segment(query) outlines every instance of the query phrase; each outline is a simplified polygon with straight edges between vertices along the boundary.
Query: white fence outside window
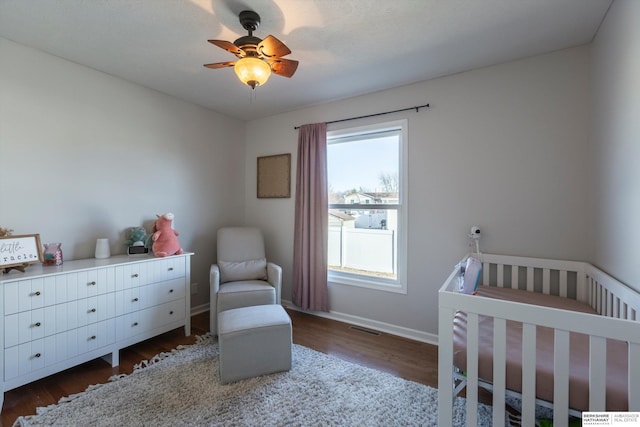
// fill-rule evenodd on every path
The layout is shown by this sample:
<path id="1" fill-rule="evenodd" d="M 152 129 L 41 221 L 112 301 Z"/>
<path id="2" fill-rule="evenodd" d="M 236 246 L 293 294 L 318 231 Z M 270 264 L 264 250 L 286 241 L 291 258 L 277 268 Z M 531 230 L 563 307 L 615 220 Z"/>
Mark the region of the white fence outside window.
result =
<path id="1" fill-rule="evenodd" d="M 329 227 L 328 248 L 328 262 L 329 266 L 348 268 L 372 272 L 396 274 L 396 234 L 394 230 L 365 229 L 358 228 Z"/>

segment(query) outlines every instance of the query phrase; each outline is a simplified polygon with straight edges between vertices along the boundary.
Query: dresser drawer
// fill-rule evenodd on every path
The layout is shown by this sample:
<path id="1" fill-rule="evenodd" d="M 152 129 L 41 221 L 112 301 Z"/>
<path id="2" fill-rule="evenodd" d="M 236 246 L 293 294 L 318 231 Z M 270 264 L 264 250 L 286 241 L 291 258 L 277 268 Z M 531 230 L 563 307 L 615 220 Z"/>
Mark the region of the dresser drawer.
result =
<path id="1" fill-rule="evenodd" d="M 176 300 L 163 304 L 159 305 L 143 311 L 142 320 L 147 322 L 151 329 L 163 326 L 185 318 L 185 304 L 184 300 Z"/>
<path id="2" fill-rule="evenodd" d="M 185 258 L 181 257 L 167 257 L 157 260 L 154 264 L 154 272 L 153 276 L 154 282 L 159 282 L 184 277 L 185 275 Z"/>
<path id="3" fill-rule="evenodd" d="M 19 376 L 31 373 L 32 371 L 40 369 L 44 367 L 47 359 L 55 358 L 55 355 L 44 351 L 45 347 L 48 348 L 55 347 L 55 335 L 46 339 L 36 340 L 12 347 L 5 350 L 5 360 L 4 373 L 5 381 Z"/>
<path id="4" fill-rule="evenodd" d="M 79 328 L 28 342 L 5 349 L 5 358 L 4 375 L 5 381 L 24 375 L 93 350 L 115 343 L 115 319 L 111 319 Z"/>
<path id="5" fill-rule="evenodd" d="M 121 316 L 116 319 L 116 340 L 128 339 L 137 335 L 142 334 L 179 320 L 184 320 L 185 316 L 185 304 L 184 300 L 178 300 Z"/>
<path id="6" fill-rule="evenodd" d="M 110 319 L 102 322 L 95 323 L 78 328 L 77 336 L 78 348 L 78 354 L 84 353 L 115 343 L 116 336 L 115 331 L 115 319 Z"/>
<path id="7" fill-rule="evenodd" d="M 162 304 L 178 299 L 184 299 L 185 295 L 185 282 L 184 277 L 148 285 L 141 288 L 141 296 L 143 309 L 150 308 L 154 306 Z"/>
<path id="8" fill-rule="evenodd" d="M 108 294 L 100 295 L 84 299 L 78 301 L 78 326 L 94 323 L 115 317 L 116 310 L 115 305 L 116 298 L 114 293 L 110 293 Z"/>
<path id="9" fill-rule="evenodd" d="M 58 334 L 25 343 L 6 349 L 4 355 L 4 377 L 5 381 L 11 380 L 65 360 L 78 354 L 77 335 L 77 330 L 73 330 L 62 334 Z"/>
<path id="10" fill-rule="evenodd" d="M 147 261 L 145 262 L 132 263 L 116 267 L 115 272 L 115 290 L 118 291 L 133 288 L 153 282 L 153 272 L 154 270 L 153 265 L 154 261 Z"/>
<path id="11" fill-rule="evenodd" d="M 55 306 L 53 307 L 41 308 L 14 314 L 5 317 L 4 332 L 4 348 L 12 347 L 16 345 L 21 344 L 55 334 Z"/>
<path id="12" fill-rule="evenodd" d="M 111 267 L 112 268 L 103 268 L 78 272 L 74 282 L 74 286 L 77 287 L 77 297 L 78 299 L 95 296 L 113 292 L 115 291 L 115 268 Z"/>
<path id="13" fill-rule="evenodd" d="M 9 282 L 3 285 L 4 299 L 4 311 L 5 315 L 26 311 L 43 307 L 45 306 L 45 278 L 37 278 L 39 279 L 24 280 Z M 55 303 L 55 292 L 51 285 L 47 291 L 48 301 L 51 305 Z M 50 278 L 49 282 L 56 282 Z"/>
<path id="14" fill-rule="evenodd" d="M 143 308 L 143 299 L 141 295 L 141 287 L 135 287 L 137 288 L 128 289 L 121 291 L 115 292 L 115 306 L 116 316 L 118 316 L 136 311 L 137 311 Z"/>

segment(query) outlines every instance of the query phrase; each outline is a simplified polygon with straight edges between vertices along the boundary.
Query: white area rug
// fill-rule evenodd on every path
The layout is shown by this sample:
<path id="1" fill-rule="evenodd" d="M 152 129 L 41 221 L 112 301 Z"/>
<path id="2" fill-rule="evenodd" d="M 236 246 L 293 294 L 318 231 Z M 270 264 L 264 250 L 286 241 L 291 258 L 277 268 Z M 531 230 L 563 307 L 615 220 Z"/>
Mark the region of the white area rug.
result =
<path id="1" fill-rule="evenodd" d="M 131 375 L 123 375 L 111 378 L 109 383 L 91 386 L 84 392 L 64 398 L 56 405 L 37 409 L 37 415 L 21 417 L 16 421 L 15 426 L 57 425 L 65 426 L 331 426 L 437 426 L 437 390 L 417 383 L 404 380 L 386 373 L 354 364 L 298 345 L 293 345 L 293 370 L 223 385 L 218 384 L 218 345 L 210 336 L 198 337 L 198 344 L 178 348 L 169 353 L 163 353 L 137 366 Z M 452 425 L 464 425 L 464 400 L 457 398 L 455 408 L 456 417 Z M 490 408 L 483 405 L 479 409 L 482 421 L 480 425 L 491 425 Z"/>

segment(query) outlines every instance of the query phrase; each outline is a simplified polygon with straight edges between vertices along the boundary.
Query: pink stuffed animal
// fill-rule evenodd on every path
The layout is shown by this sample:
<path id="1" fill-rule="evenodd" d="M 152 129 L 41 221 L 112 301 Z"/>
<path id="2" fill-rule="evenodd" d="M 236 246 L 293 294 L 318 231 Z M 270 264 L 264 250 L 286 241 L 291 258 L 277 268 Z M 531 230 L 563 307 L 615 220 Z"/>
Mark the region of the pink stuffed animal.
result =
<path id="1" fill-rule="evenodd" d="M 152 236 L 153 243 L 151 248 L 156 257 L 164 257 L 176 254 L 182 254 L 183 252 L 178 240 L 177 237 L 179 233 L 171 228 L 172 222 L 175 216 L 171 213 L 167 213 L 162 216 L 158 215 L 154 225 L 154 232 Z"/>

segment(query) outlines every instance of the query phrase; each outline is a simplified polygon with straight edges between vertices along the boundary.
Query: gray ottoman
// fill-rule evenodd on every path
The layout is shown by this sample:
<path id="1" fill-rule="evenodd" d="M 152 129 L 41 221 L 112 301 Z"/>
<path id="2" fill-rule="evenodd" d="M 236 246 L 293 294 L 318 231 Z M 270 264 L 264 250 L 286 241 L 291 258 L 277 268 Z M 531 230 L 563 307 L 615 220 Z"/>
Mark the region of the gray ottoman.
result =
<path id="1" fill-rule="evenodd" d="M 292 336 L 291 319 L 281 305 L 272 304 L 246 307 L 228 310 L 218 313 L 219 368 L 220 380 L 223 384 L 243 379 L 276 372 L 291 370 Z"/>

